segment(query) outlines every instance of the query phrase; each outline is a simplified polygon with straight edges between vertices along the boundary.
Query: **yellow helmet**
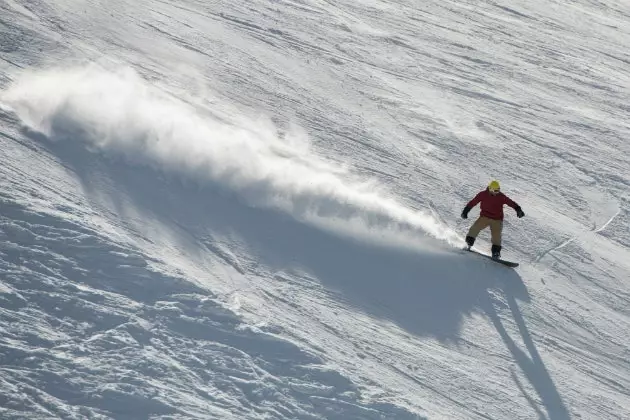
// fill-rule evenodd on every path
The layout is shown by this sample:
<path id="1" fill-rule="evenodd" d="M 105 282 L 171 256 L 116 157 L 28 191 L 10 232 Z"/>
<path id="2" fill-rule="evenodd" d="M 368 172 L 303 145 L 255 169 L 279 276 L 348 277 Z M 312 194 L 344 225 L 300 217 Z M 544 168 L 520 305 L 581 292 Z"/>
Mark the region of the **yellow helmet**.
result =
<path id="1" fill-rule="evenodd" d="M 494 180 L 489 183 L 488 188 L 491 191 L 499 191 L 500 189 L 500 185 L 498 181 Z"/>

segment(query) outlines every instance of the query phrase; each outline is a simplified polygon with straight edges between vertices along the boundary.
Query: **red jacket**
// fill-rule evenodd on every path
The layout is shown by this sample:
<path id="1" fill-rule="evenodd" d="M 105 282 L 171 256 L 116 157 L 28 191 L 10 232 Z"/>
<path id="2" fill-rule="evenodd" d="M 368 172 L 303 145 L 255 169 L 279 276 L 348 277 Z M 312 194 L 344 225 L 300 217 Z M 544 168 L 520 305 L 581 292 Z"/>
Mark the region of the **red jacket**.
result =
<path id="1" fill-rule="evenodd" d="M 503 211 L 503 206 L 508 205 L 516 210 L 520 206 L 504 194 L 500 192 L 495 195 L 491 194 L 487 189 L 480 192 L 465 206 L 471 209 L 479 203 L 481 203 L 481 211 L 480 216 L 496 220 L 503 220 L 504 216 Z"/>

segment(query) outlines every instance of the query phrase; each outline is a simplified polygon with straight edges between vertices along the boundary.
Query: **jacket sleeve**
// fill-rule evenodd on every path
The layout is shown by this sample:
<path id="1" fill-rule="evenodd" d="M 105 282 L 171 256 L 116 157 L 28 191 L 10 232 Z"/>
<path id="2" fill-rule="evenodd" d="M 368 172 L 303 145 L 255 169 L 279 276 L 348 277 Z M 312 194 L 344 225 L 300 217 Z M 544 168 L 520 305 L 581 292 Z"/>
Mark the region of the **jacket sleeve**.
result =
<path id="1" fill-rule="evenodd" d="M 504 204 L 505 204 L 516 210 L 517 209 L 521 207 L 515 202 L 508 197 L 509 196 L 504 195 Z"/>
<path id="2" fill-rule="evenodd" d="M 480 191 L 466 206 L 467 208 L 471 208 L 471 209 L 479 203 L 482 199 L 484 192 L 485 191 Z"/>

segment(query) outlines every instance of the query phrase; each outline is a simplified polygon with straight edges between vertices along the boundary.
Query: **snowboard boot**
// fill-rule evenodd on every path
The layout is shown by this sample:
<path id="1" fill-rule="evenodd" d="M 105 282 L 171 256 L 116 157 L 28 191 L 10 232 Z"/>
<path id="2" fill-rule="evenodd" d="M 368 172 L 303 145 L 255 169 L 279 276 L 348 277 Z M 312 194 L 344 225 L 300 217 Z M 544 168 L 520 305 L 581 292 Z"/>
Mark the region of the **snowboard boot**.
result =
<path id="1" fill-rule="evenodd" d="M 492 253 L 492 258 L 495 259 L 500 259 L 501 257 L 500 253 L 502 248 L 500 245 L 492 245 L 491 251 Z"/>
<path id="2" fill-rule="evenodd" d="M 466 241 L 468 248 L 469 251 L 472 246 L 473 246 L 476 238 L 471 236 L 466 236 Z"/>

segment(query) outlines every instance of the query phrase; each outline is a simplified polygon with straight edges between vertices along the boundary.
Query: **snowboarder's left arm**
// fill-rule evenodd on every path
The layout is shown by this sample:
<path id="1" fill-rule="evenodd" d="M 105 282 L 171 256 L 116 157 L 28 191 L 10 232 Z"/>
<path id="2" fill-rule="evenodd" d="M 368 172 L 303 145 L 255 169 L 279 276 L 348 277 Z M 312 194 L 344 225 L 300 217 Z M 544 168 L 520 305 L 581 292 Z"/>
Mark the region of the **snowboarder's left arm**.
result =
<path id="1" fill-rule="evenodd" d="M 505 195 L 504 196 L 503 195 L 505 204 L 511 207 L 515 210 L 518 218 L 520 218 L 524 216 L 525 215 L 523 211 L 519 205 L 515 202 Z"/>

